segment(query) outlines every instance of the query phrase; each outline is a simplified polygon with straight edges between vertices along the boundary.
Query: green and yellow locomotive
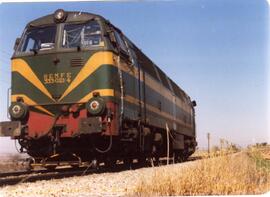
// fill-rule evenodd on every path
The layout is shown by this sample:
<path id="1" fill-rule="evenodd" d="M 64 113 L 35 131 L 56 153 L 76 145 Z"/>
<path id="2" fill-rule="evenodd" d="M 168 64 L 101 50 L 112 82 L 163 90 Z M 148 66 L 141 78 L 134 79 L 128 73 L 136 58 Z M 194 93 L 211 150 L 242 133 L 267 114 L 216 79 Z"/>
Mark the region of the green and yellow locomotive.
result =
<path id="1" fill-rule="evenodd" d="M 58 156 L 58 160 L 70 160 L 74 157 L 79 158 L 79 161 L 91 161 L 95 159 L 104 162 L 113 163 L 117 160 L 132 161 L 133 159 L 144 160 L 148 157 L 160 158 L 167 155 L 167 150 L 177 161 L 185 159 L 195 151 L 196 144 L 195 120 L 194 107 L 196 103 L 182 90 L 120 31 L 107 20 L 98 15 L 80 12 L 66 12 L 61 9 L 52 14 L 42 17 L 28 23 L 21 37 L 16 40 L 11 65 L 12 72 L 11 103 L 9 110 L 11 121 L 0 123 L 0 136 L 10 136 L 21 144 L 21 151 L 29 154 L 36 163 L 42 163 Z"/>

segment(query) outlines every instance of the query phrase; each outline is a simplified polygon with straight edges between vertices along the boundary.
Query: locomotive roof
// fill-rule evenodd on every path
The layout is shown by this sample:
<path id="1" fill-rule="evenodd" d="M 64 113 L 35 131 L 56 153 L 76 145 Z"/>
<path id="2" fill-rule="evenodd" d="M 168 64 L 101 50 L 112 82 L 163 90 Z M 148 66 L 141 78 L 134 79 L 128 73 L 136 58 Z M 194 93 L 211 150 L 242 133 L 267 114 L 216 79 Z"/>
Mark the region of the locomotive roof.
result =
<path id="1" fill-rule="evenodd" d="M 187 93 L 176 84 L 173 80 L 152 61 L 149 57 L 130 40 L 126 37 L 130 44 L 131 43 L 133 48 L 138 52 L 137 54 L 141 59 L 141 61 L 145 64 L 142 64 L 142 66 L 150 75 L 158 80 L 154 67 L 156 67 L 157 70 L 161 78 L 161 83 L 162 81 L 163 85 L 169 89 L 170 89 L 169 84 L 167 83 L 165 78 L 169 78 L 167 79 L 171 82 L 172 88 L 175 94 L 180 98 L 186 97 L 187 98 L 190 100 L 190 98 Z"/>
<path id="2" fill-rule="evenodd" d="M 102 19 L 100 20 L 105 20 L 102 16 L 90 13 L 82 12 L 73 12 L 65 11 L 66 15 L 67 13 L 67 17 L 65 21 L 66 22 L 85 22 L 92 19 L 97 18 Z M 55 24 L 54 18 L 54 14 L 49 14 L 51 15 L 47 15 L 34 20 L 28 23 L 27 26 L 40 26 L 52 24 Z"/>

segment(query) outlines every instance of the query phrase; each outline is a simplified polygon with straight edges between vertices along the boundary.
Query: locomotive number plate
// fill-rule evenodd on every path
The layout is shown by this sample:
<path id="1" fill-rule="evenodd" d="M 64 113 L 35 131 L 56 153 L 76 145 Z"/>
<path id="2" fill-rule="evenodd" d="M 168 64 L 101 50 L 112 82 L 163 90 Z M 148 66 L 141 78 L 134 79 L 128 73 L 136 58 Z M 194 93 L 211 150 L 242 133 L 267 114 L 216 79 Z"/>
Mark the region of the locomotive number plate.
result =
<path id="1" fill-rule="evenodd" d="M 72 76 L 70 72 L 66 72 L 68 73 L 51 73 L 45 74 L 43 75 L 44 83 L 45 84 L 55 84 L 70 83 L 71 81 Z"/>

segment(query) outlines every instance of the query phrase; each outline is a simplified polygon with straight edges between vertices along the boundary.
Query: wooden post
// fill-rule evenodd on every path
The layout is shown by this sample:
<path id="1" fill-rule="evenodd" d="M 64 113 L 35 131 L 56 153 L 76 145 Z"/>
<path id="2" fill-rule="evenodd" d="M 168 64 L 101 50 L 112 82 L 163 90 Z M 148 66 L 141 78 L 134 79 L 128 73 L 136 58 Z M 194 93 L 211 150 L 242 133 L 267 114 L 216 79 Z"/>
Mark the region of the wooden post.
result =
<path id="1" fill-rule="evenodd" d="M 224 141 L 221 137 L 220 142 L 220 151 L 222 151 L 224 147 L 224 145 L 223 147 Z"/>
<path id="2" fill-rule="evenodd" d="M 208 156 L 210 153 L 210 133 L 207 133 L 208 147 Z"/>

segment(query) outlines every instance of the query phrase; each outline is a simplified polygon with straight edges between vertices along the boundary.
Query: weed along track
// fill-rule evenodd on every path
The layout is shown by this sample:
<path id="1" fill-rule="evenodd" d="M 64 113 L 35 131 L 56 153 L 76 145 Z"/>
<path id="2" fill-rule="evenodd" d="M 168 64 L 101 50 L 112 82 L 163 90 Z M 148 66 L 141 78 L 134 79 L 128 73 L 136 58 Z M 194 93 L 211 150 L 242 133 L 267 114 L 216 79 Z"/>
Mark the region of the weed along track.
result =
<path id="1" fill-rule="evenodd" d="M 216 157 L 211 157 L 208 159 L 204 159 L 194 163 L 196 165 L 190 165 L 180 171 L 178 168 L 168 168 L 161 173 L 155 173 L 147 178 L 143 178 L 136 189 L 136 193 L 148 196 L 169 196 L 174 195 L 178 196 L 193 195 L 239 195 L 262 194 L 269 191 L 270 179 L 269 169 L 266 168 L 265 165 L 258 165 L 254 159 L 250 157 L 246 151 L 242 151 L 234 154 L 227 154 Z"/>

